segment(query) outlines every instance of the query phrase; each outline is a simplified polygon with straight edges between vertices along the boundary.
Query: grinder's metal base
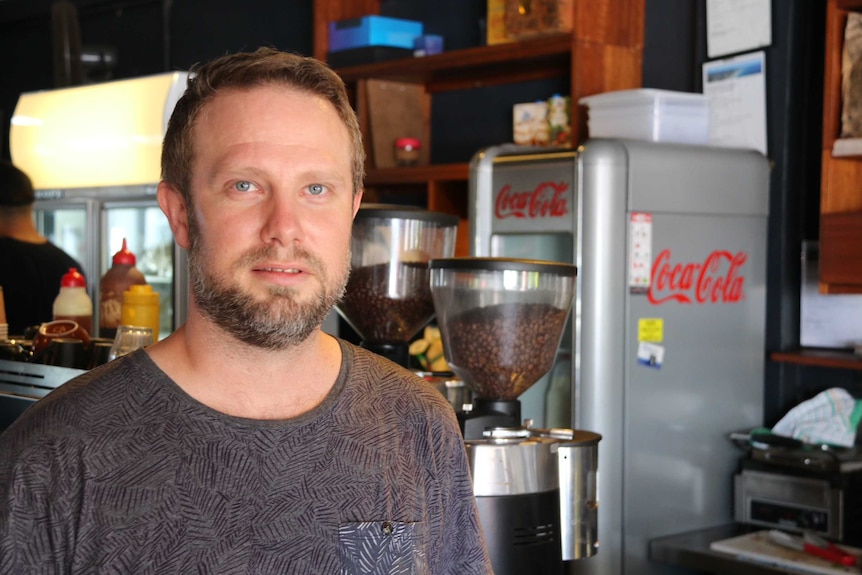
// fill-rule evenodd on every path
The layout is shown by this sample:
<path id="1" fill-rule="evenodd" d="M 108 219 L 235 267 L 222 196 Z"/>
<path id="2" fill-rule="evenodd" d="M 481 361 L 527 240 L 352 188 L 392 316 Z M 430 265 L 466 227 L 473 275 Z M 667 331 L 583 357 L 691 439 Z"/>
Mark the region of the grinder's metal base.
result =
<path id="1" fill-rule="evenodd" d="M 476 498 L 480 518 L 495 575 L 564 575 L 564 566 L 561 557 L 559 490 L 540 493 L 502 496 L 481 496 Z"/>

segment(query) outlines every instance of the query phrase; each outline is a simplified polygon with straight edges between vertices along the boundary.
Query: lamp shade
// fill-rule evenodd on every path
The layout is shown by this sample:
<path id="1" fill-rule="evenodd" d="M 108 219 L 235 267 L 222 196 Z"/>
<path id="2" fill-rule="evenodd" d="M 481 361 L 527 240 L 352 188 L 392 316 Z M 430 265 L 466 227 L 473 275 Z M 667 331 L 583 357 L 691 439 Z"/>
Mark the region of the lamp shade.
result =
<path id="1" fill-rule="evenodd" d="M 172 72 L 163 74 L 75 87 L 21 94 L 11 120 L 10 135 L 10 151 L 14 163 L 29 175 L 36 189 L 52 189 L 153 184 L 159 182 L 161 147 L 168 119 L 177 101 L 185 90 L 188 72 Z"/>

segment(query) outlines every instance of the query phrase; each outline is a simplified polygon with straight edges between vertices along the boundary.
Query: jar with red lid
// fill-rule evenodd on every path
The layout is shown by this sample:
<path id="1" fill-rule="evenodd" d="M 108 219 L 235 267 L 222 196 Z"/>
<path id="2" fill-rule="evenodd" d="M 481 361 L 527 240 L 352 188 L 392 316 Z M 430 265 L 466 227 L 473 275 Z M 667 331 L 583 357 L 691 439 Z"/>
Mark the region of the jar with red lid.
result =
<path id="1" fill-rule="evenodd" d="M 395 161 L 398 166 L 413 166 L 419 163 L 421 147 L 420 139 L 409 137 L 396 138 L 394 151 Z"/>

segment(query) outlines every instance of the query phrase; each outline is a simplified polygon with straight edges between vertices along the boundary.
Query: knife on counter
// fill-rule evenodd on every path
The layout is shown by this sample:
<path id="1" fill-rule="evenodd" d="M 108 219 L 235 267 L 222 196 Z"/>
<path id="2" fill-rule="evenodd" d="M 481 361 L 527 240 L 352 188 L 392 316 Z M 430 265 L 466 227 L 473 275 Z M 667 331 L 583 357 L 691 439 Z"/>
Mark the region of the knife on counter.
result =
<path id="1" fill-rule="evenodd" d="M 857 562 L 856 556 L 845 551 L 834 544 L 808 531 L 804 532 L 803 537 L 796 537 L 779 530 L 770 530 L 768 534 L 770 540 L 774 543 L 783 547 L 804 552 L 837 564 L 849 567 L 855 566 Z"/>

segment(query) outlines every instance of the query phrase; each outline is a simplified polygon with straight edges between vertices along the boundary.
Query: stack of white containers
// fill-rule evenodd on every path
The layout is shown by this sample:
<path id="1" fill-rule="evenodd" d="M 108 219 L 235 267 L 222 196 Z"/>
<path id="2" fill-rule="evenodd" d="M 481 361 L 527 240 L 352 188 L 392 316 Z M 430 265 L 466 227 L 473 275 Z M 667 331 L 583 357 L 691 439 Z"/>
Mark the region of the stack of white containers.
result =
<path id="1" fill-rule="evenodd" d="M 709 122 L 710 114 L 708 97 L 702 94 L 653 89 L 635 89 L 609 92 L 581 98 L 580 104 L 588 106 L 588 129 L 591 138 L 618 138 L 705 145 L 709 142 Z"/>

